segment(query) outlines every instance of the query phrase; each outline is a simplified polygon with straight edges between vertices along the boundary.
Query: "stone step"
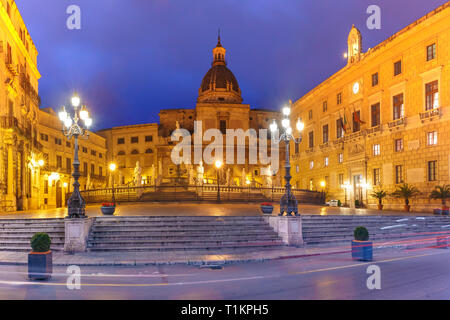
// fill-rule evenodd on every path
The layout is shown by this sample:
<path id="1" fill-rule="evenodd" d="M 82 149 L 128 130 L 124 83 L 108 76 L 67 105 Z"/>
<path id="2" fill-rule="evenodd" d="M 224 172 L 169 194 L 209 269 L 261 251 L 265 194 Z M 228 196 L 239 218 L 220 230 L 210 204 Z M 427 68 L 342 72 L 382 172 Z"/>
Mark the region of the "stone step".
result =
<path id="1" fill-rule="evenodd" d="M 5 246 L 1 245 L 0 247 L 0 251 L 4 251 L 23 252 L 30 252 L 31 250 L 31 248 L 29 244 L 27 246 L 23 245 L 17 245 L 11 246 L 9 245 Z M 53 246 L 52 244 L 51 249 L 53 251 L 62 251 L 64 248 L 64 246 Z"/>
<path id="2" fill-rule="evenodd" d="M 6 228 L 0 229 L 0 234 L 3 233 L 33 233 L 33 234 L 38 232 L 53 233 L 64 232 L 65 228 L 64 227 L 40 228 L 35 227 L 31 228 Z"/>
<path id="3" fill-rule="evenodd" d="M 228 230 L 224 231 L 208 230 L 200 231 L 202 232 L 187 230 L 177 230 L 162 232 L 161 230 L 151 231 L 146 230 L 131 232 L 113 230 L 108 232 L 91 232 L 91 237 L 118 237 L 122 236 L 139 237 L 155 237 L 178 236 L 188 236 L 192 237 L 213 236 L 218 237 L 222 236 L 239 235 L 245 235 L 276 234 L 271 228 L 262 229 L 248 230 L 244 233 L 242 231 Z"/>
<path id="4" fill-rule="evenodd" d="M 13 245 L 16 244 L 20 244 L 27 245 L 28 247 L 32 247 L 30 245 L 30 241 L 25 239 L 26 240 L 15 239 L 12 239 L 8 240 L 0 240 L 0 246 L 4 246 L 9 244 Z M 60 244 L 64 245 L 64 239 L 50 239 L 53 241 L 50 243 L 55 244 Z"/>
<path id="5" fill-rule="evenodd" d="M 275 234 L 267 234 L 252 235 L 246 236 L 246 235 L 214 236 L 199 236 L 195 237 L 189 236 L 166 236 L 154 237 L 143 236 L 139 237 L 135 236 L 123 236 L 119 237 L 115 236 L 93 236 L 89 237 L 89 242 L 94 243 L 114 243 L 118 242 L 135 243 L 139 242 L 140 243 L 149 241 L 152 242 L 215 242 L 232 241 L 236 240 L 240 241 L 249 240 L 254 240 L 256 241 L 268 239 L 278 239 L 278 235 L 274 233 Z"/>
<path id="6" fill-rule="evenodd" d="M 152 228 L 148 227 L 125 227 L 109 228 L 105 228 L 94 226 L 91 230 L 92 234 L 102 233 L 106 234 L 114 232 L 178 232 L 189 232 L 187 231 L 196 232 L 209 232 L 214 231 L 219 232 L 234 231 L 244 233 L 244 234 L 249 231 L 256 232 L 270 232 L 274 230 L 269 226 L 254 227 L 250 227 L 222 226 L 224 227 L 217 226 L 213 228 L 211 227 L 204 227 L 200 226 L 196 227 L 187 227 L 183 226 L 175 227 L 156 227 Z"/>
<path id="7" fill-rule="evenodd" d="M 280 247 L 284 246 L 281 240 L 276 241 L 269 241 L 262 243 L 231 244 L 221 243 L 223 244 L 213 244 L 192 246 L 180 245 L 176 245 L 164 247 L 159 246 L 149 246 L 111 247 L 90 247 L 88 251 L 145 251 L 149 252 L 170 251 L 177 251 L 181 252 L 190 251 L 197 251 L 215 250 L 212 252 L 216 252 L 216 250 L 231 249 L 241 249 L 250 248 L 254 249 L 263 248 L 269 248 Z"/>
<path id="8" fill-rule="evenodd" d="M 22 233 L 14 234 L 6 234 L 0 233 L 0 240 L 3 239 L 26 239 L 30 240 L 33 235 L 33 233 L 27 234 Z M 65 234 L 63 233 L 57 233 L 53 234 L 49 234 L 49 235 L 52 240 L 55 239 L 61 238 L 63 239 L 65 238 Z"/>
<path id="9" fill-rule="evenodd" d="M 238 216 L 225 216 L 221 217 L 211 216 L 172 216 L 147 216 L 143 217 L 99 217 L 95 218 L 95 222 L 99 224 L 102 223 L 110 223 L 114 222 L 118 223 L 131 222 L 183 222 L 187 221 L 194 222 L 199 222 L 203 221 L 210 222 L 219 222 L 224 221 L 228 222 L 245 221 L 251 222 L 258 221 L 264 221 L 264 218 L 260 216 L 250 216 L 246 217 Z"/>

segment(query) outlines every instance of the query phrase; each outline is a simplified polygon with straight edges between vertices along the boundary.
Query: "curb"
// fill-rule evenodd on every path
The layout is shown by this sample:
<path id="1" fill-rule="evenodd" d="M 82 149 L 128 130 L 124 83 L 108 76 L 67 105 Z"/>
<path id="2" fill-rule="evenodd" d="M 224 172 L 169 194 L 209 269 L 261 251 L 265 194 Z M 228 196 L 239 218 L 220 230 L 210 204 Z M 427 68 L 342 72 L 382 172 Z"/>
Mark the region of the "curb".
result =
<path id="1" fill-rule="evenodd" d="M 152 260 L 144 261 L 133 260 L 129 261 L 94 262 L 84 262 L 78 263 L 75 261 L 70 263 L 68 262 L 54 262 L 52 266 L 68 266 L 72 265 L 85 266 L 139 266 L 162 265 L 186 265 L 195 266 L 224 265 L 228 265 L 242 263 L 247 263 L 264 262 L 274 260 L 281 260 L 301 258 L 325 255 L 338 254 L 351 252 L 351 250 L 347 250 L 343 251 L 338 251 L 315 253 L 310 253 L 290 255 L 285 255 L 269 257 L 257 258 L 232 259 L 220 260 L 198 260 L 176 261 L 156 261 Z M 27 265 L 27 262 L 15 261 L 5 261 L 7 262 L 0 261 L 0 265 Z"/>

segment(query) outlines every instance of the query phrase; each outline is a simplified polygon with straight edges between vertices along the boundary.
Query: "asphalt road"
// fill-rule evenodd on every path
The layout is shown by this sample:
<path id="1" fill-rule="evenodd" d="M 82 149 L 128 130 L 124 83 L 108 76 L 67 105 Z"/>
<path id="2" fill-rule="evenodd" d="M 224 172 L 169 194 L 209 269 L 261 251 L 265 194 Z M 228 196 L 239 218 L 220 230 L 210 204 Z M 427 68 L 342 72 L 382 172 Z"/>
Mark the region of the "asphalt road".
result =
<path id="1" fill-rule="evenodd" d="M 42 282 L 31 282 L 26 279 L 27 266 L 0 266 L 0 299 L 121 299 L 192 299 L 196 300 L 245 299 L 409 299 L 450 299 L 450 250 L 440 249 L 431 249 L 411 251 L 393 250 L 377 253 L 373 262 L 353 262 L 348 254 L 342 254 L 256 263 L 226 265 L 221 269 L 202 268 L 194 266 L 177 265 L 173 266 L 124 267 L 82 267 L 81 272 L 80 289 L 68 290 L 66 268 L 59 267 L 54 269 L 54 275 L 50 281 Z M 381 289 L 368 290 L 366 282 L 369 275 L 366 269 L 371 265 L 379 266 L 381 274 Z"/>

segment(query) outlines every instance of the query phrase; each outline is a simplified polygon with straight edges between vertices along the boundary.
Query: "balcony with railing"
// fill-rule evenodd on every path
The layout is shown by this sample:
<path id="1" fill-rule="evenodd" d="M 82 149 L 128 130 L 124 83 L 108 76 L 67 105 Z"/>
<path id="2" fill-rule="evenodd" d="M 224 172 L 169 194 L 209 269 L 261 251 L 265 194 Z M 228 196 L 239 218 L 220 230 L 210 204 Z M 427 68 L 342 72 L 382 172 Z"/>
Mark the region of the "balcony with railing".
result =
<path id="1" fill-rule="evenodd" d="M 24 73 L 20 73 L 20 85 L 24 91 L 26 95 L 27 96 L 28 96 L 35 105 L 39 107 L 41 103 L 41 100 L 38 94 L 34 89 L 30 81 Z"/>
<path id="2" fill-rule="evenodd" d="M 400 128 L 405 126 L 406 124 L 406 118 L 404 117 L 397 119 L 390 122 L 388 124 L 389 129 Z"/>
<path id="3" fill-rule="evenodd" d="M 426 111 L 419 114 L 422 121 L 423 122 L 427 119 L 431 120 L 436 117 L 440 117 L 441 115 L 441 109 L 442 108 L 438 107 Z"/>
<path id="4" fill-rule="evenodd" d="M 382 126 L 381 124 L 367 129 L 366 130 L 366 134 L 369 135 L 377 133 L 382 131 Z"/>

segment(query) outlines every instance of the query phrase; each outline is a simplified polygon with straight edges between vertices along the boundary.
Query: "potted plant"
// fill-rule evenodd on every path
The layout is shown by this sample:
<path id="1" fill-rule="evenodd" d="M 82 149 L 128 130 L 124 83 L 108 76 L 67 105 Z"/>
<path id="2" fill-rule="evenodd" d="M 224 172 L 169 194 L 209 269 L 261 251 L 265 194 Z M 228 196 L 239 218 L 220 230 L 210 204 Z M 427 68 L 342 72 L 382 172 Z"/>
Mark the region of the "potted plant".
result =
<path id="1" fill-rule="evenodd" d="M 415 186 L 405 183 L 403 185 L 399 186 L 397 186 L 397 188 L 391 195 L 396 198 L 403 198 L 405 201 L 404 210 L 407 212 L 411 211 L 410 210 L 409 199 L 419 194 L 420 192 Z"/>
<path id="2" fill-rule="evenodd" d="M 102 214 L 105 215 L 113 215 L 115 211 L 116 206 L 115 202 L 110 202 L 112 203 L 103 203 L 101 207 Z"/>
<path id="3" fill-rule="evenodd" d="M 271 203 L 265 202 L 261 204 L 261 210 L 263 214 L 272 214 L 273 210 L 273 205 Z"/>
<path id="4" fill-rule="evenodd" d="M 369 239 L 369 234 L 367 228 L 360 226 L 354 229 L 354 240 L 352 240 L 352 257 L 354 260 L 365 261 L 372 261 L 373 253 L 373 246 L 372 241 L 368 241 Z"/>
<path id="5" fill-rule="evenodd" d="M 52 272 L 52 253 L 50 249 L 51 241 L 50 236 L 46 233 L 35 233 L 31 239 L 30 243 L 33 250 L 28 254 L 28 276 L 30 280 L 46 280 L 51 278 Z"/>
<path id="6" fill-rule="evenodd" d="M 387 196 L 387 192 L 381 189 L 377 191 L 373 191 L 371 194 L 371 197 L 378 199 L 378 210 L 382 210 L 383 208 L 382 200 Z"/>
<path id="7" fill-rule="evenodd" d="M 435 186 L 435 189 L 431 192 L 430 197 L 432 199 L 440 199 L 442 203 L 442 207 L 441 210 L 436 210 L 435 208 L 434 212 L 435 214 L 439 214 L 448 215 L 449 213 L 449 209 L 446 205 L 446 199 L 450 197 L 450 185 L 445 185 L 441 186 Z"/>

